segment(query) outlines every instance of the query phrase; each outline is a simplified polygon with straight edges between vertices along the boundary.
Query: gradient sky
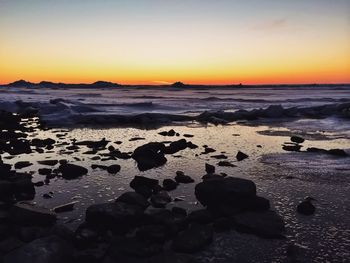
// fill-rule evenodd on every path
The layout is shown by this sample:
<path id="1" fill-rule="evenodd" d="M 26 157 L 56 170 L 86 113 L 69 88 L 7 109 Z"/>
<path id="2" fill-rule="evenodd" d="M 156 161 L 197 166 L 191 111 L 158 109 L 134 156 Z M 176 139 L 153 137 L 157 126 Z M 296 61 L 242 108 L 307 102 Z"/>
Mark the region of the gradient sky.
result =
<path id="1" fill-rule="evenodd" d="M 43 80 L 74 83 L 102 80 L 128 84 L 153 84 L 180 81 L 188 83 L 224 84 L 241 83 L 249 84 L 278 83 L 350 83 L 350 0 L 196 0 L 102 0 L 98 1 L 84 0 L 0 0 L 0 83 L 6 83 L 21 79 L 36 82 Z"/>

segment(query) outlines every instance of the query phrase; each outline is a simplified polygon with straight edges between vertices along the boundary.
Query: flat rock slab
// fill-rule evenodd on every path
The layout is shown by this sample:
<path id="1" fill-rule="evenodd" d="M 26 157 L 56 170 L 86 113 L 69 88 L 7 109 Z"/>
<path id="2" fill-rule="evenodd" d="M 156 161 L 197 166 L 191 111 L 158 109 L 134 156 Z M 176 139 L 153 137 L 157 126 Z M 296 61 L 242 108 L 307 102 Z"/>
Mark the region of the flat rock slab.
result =
<path id="1" fill-rule="evenodd" d="M 11 208 L 10 213 L 10 218 L 16 223 L 22 225 L 49 225 L 53 224 L 56 220 L 56 214 L 52 211 L 46 208 L 22 202 L 16 204 Z"/>

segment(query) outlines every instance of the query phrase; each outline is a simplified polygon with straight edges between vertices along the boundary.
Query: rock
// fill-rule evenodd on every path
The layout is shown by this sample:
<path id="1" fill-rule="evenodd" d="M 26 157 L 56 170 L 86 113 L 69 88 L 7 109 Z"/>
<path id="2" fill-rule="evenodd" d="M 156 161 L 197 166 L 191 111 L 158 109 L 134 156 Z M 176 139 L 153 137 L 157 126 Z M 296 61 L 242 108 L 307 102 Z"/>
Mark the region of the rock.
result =
<path id="1" fill-rule="evenodd" d="M 289 139 L 293 142 L 296 143 L 300 144 L 298 143 L 302 143 L 306 140 L 304 138 L 297 136 L 293 136 Z"/>
<path id="2" fill-rule="evenodd" d="M 134 153 L 132 154 L 132 158 L 137 162 L 139 170 L 143 171 L 164 165 L 167 161 L 167 160 L 164 155 L 165 149 L 165 145 L 161 143 L 156 142 L 153 142 L 146 144 L 139 147 L 135 149 Z"/>
<path id="3" fill-rule="evenodd" d="M 58 160 L 44 160 L 40 161 L 36 161 L 40 164 L 43 165 L 51 166 L 54 166 L 58 164 Z"/>
<path id="4" fill-rule="evenodd" d="M 266 211 L 261 213 L 251 212 L 242 213 L 237 215 L 233 217 L 234 222 L 234 226 L 237 231 L 245 233 L 250 233 L 265 238 L 283 238 L 283 235 L 285 228 L 283 219 L 273 211 Z"/>
<path id="5" fill-rule="evenodd" d="M 130 138 L 129 141 L 136 141 L 141 140 L 145 140 L 145 138 L 139 137 L 132 137 L 134 138 Z"/>
<path id="6" fill-rule="evenodd" d="M 167 154 L 173 154 L 178 152 L 187 148 L 188 144 L 186 140 L 185 139 L 181 139 L 177 141 L 175 141 L 170 143 L 169 146 L 166 146 L 164 152 Z"/>
<path id="7" fill-rule="evenodd" d="M 22 225 L 49 225 L 53 224 L 56 220 L 56 214 L 50 210 L 42 207 L 37 206 L 23 202 L 19 202 L 12 207 L 10 211 L 10 216 L 13 221 L 17 224 Z"/>
<path id="8" fill-rule="evenodd" d="M 16 170 L 17 169 L 20 169 L 31 166 L 33 164 L 28 161 L 18 161 L 20 162 L 16 162 L 14 166 Z"/>
<path id="9" fill-rule="evenodd" d="M 157 243 L 139 239 L 135 237 L 127 238 L 121 237 L 116 239 L 111 243 L 110 253 L 111 257 L 116 261 L 113 262 L 135 262 L 131 260 L 133 258 L 139 259 L 150 257 L 158 254 L 162 252 L 162 246 Z M 121 257 L 122 255 L 127 256 L 132 256 L 131 259 L 122 258 Z"/>
<path id="10" fill-rule="evenodd" d="M 237 166 L 231 163 L 232 162 L 225 161 L 221 161 L 216 165 L 224 167 L 235 167 Z"/>
<path id="11" fill-rule="evenodd" d="M 239 150 L 236 156 L 236 159 L 239 161 L 241 161 L 249 157 L 248 155 L 240 151 Z"/>
<path id="12" fill-rule="evenodd" d="M 73 164 L 67 163 L 68 164 L 63 164 L 59 166 L 58 170 L 62 173 L 62 177 L 65 179 L 75 179 L 79 177 L 88 173 L 88 170 L 85 168 L 81 166 Z"/>
<path id="13" fill-rule="evenodd" d="M 347 153 L 342 149 L 331 149 L 327 151 L 329 152 L 328 153 L 332 155 L 342 157 L 346 157 L 350 155 Z"/>
<path id="14" fill-rule="evenodd" d="M 24 175 L 19 178 L 15 181 L 13 183 L 13 189 L 15 197 L 17 201 L 27 200 L 31 200 L 34 199 L 35 195 L 35 189 L 34 185 L 31 180 L 31 176 L 29 176 L 27 177 L 25 173 Z M 18 172 L 17 175 L 18 176 L 19 176 Z"/>
<path id="15" fill-rule="evenodd" d="M 151 202 L 153 206 L 157 208 L 161 208 L 165 207 L 168 203 L 170 203 L 172 199 L 168 193 L 169 192 L 163 191 L 161 191 L 157 193 L 152 195 L 151 198 Z"/>
<path id="16" fill-rule="evenodd" d="M 170 234 L 166 226 L 162 225 L 146 225 L 148 226 L 143 226 L 137 230 L 136 235 L 139 238 L 144 240 L 153 242 L 162 243 L 166 241 L 169 237 L 169 233 Z"/>
<path id="17" fill-rule="evenodd" d="M 86 248 L 82 250 L 76 250 L 73 255 L 73 262 L 78 262 L 93 263 L 106 262 L 102 260 L 104 259 L 106 254 L 109 247 L 107 244 L 96 244 L 94 247 Z"/>
<path id="18" fill-rule="evenodd" d="M 193 183 L 194 181 L 191 177 L 180 173 L 176 173 L 178 174 L 175 177 L 175 181 L 178 183 L 182 183 L 186 184 L 189 183 Z"/>
<path id="19" fill-rule="evenodd" d="M 215 173 L 215 166 L 211 165 L 207 163 L 205 163 L 205 171 L 209 174 Z"/>
<path id="20" fill-rule="evenodd" d="M 282 148 L 283 150 L 288 151 L 300 151 L 300 150 L 302 146 L 297 144 L 293 145 L 283 145 Z"/>
<path id="21" fill-rule="evenodd" d="M 177 206 L 173 207 L 171 211 L 172 211 L 173 214 L 177 214 L 185 217 L 187 216 L 187 210 L 183 208 L 179 207 L 175 207 Z"/>
<path id="22" fill-rule="evenodd" d="M 105 203 L 92 205 L 87 208 L 86 212 L 86 216 L 85 220 L 89 225 L 105 229 L 110 229 L 118 233 L 124 233 L 128 231 L 130 227 L 132 227 L 137 223 L 138 223 L 143 213 L 143 209 L 139 206 L 127 204 L 123 202 L 117 202 L 113 203 Z"/>
<path id="23" fill-rule="evenodd" d="M 7 181 L 0 180 L 0 200 L 6 199 L 12 196 L 13 192 L 13 187 L 11 182 Z"/>
<path id="24" fill-rule="evenodd" d="M 204 181 L 196 185 L 195 190 L 195 194 L 199 202 L 203 205 L 214 211 L 220 215 L 226 215 L 227 211 L 230 214 L 245 211 L 263 211 L 269 209 L 270 205 L 268 200 L 262 197 L 256 196 L 256 187 L 254 182 L 245 179 L 230 177 L 224 177 L 220 176 L 220 179 L 216 178 Z"/>
<path id="25" fill-rule="evenodd" d="M 116 202 L 123 202 L 127 204 L 134 205 L 141 207 L 143 209 L 145 209 L 150 205 L 146 198 L 142 195 L 138 193 L 134 192 L 126 192 L 124 193 L 116 199 Z"/>
<path id="26" fill-rule="evenodd" d="M 158 180 L 145 177 L 141 176 L 135 176 L 131 182 L 130 183 L 130 187 L 134 189 L 137 193 L 141 188 L 147 188 L 151 190 L 151 191 L 159 186 L 159 182 Z"/>
<path id="27" fill-rule="evenodd" d="M 107 141 L 104 137 L 102 140 L 98 141 L 84 141 L 76 142 L 75 145 L 84 145 L 95 150 L 105 149 L 105 148 L 110 141 Z"/>
<path id="28" fill-rule="evenodd" d="M 221 217 L 223 218 L 218 218 L 213 224 L 214 231 L 217 232 L 222 232 L 229 231 L 231 229 L 232 225 L 232 223 L 230 219 L 226 217 Z"/>
<path id="29" fill-rule="evenodd" d="M 72 249 L 70 245 L 65 241 L 55 236 L 51 236 L 37 239 L 19 248 L 8 254 L 4 258 L 4 263 L 16 263 L 20 262 L 31 263 L 53 263 L 70 262 L 72 253 Z"/>
<path id="30" fill-rule="evenodd" d="M 314 214 L 316 208 L 315 207 L 311 202 L 311 200 L 305 200 L 298 204 L 297 209 L 298 213 L 305 215 L 310 215 Z"/>
<path id="31" fill-rule="evenodd" d="M 72 202 L 60 205 L 53 208 L 53 211 L 57 213 L 60 213 L 64 212 L 71 211 L 74 209 L 74 205 L 78 202 L 76 201 L 74 202 Z"/>
<path id="32" fill-rule="evenodd" d="M 24 243 L 16 237 L 11 236 L 5 239 L 0 242 L 0 254 L 1 252 L 5 254 L 6 254 L 22 246 Z"/>
<path id="33" fill-rule="evenodd" d="M 42 175 L 50 175 L 52 173 L 52 169 L 46 168 L 40 168 L 38 171 L 39 174 Z"/>
<path id="34" fill-rule="evenodd" d="M 177 182 L 171 179 L 164 179 L 163 182 L 163 186 L 164 190 L 169 191 L 171 191 L 177 188 L 178 184 Z"/>
<path id="35" fill-rule="evenodd" d="M 107 168 L 107 172 L 111 174 L 115 174 L 119 172 L 121 168 L 121 166 L 117 164 L 113 165 L 111 165 Z"/>
<path id="36" fill-rule="evenodd" d="M 202 154 L 206 154 L 216 152 L 216 150 L 212 148 L 209 147 L 205 147 L 204 152 L 202 152 Z"/>
<path id="37" fill-rule="evenodd" d="M 187 229 L 177 235 L 174 239 L 172 245 L 172 249 L 177 252 L 190 253 L 198 252 L 199 251 L 212 242 L 213 238 L 213 231 L 211 226 L 205 225 L 201 225 L 193 224 Z"/>
<path id="38" fill-rule="evenodd" d="M 227 159 L 228 157 L 226 155 L 222 154 L 218 155 L 215 155 L 211 156 L 212 158 L 219 159 Z"/>
<path id="39" fill-rule="evenodd" d="M 181 254 L 170 252 L 171 251 L 167 251 L 165 252 L 164 252 L 159 255 L 155 256 L 150 259 L 149 263 L 201 263 L 193 258 L 193 256 L 186 254 Z"/>
<path id="40" fill-rule="evenodd" d="M 209 210 L 205 209 L 198 209 L 200 210 L 195 210 L 193 211 L 189 214 L 187 219 L 189 222 L 201 224 L 208 224 L 213 222 L 215 218 L 214 217 L 214 216 Z"/>

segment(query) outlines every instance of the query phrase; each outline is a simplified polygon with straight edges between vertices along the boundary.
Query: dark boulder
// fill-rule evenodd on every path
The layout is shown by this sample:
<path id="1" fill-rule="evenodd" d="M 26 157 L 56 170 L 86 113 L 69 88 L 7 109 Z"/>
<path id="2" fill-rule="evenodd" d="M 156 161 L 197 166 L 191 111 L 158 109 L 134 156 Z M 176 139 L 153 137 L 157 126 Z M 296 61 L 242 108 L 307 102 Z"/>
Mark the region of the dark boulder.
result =
<path id="1" fill-rule="evenodd" d="M 240 151 L 239 150 L 236 156 L 236 159 L 239 161 L 241 161 L 249 157 L 248 155 Z"/>
<path id="2" fill-rule="evenodd" d="M 216 165 L 224 167 L 235 167 L 237 166 L 228 161 L 221 161 Z"/>
<path id="3" fill-rule="evenodd" d="M 121 166 L 117 164 L 113 164 L 115 165 L 109 165 L 111 166 L 107 167 L 107 172 L 111 174 L 115 174 L 119 172 L 121 168 Z"/>
<path id="4" fill-rule="evenodd" d="M 68 164 L 63 164 L 59 166 L 58 170 L 62 173 L 62 177 L 66 179 L 75 179 L 88 173 L 88 170 L 85 168 L 81 166 L 73 164 L 67 163 Z"/>
<path id="5" fill-rule="evenodd" d="M 289 139 L 293 142 L 296 143 L 300 144 L 298 143 L 302 143 L 306 140 L 304 138 L 297 136 L 293 136 Z"/>
<path id="6" fill-rule="evenodd" d="M 215 166 L 211 165 L 207 163 L 205 163 L 205 171 L 209 174 L 215 173 Z"/>
<path id="7" fill-rule="evenodd" d="M 156 142 L 153 142 L 146 144 L 139 147 L 135 149 L 134 154 L 133 152 L 132 157 L 137 163 L 138 167 L 140 171 L 144 171 L 150 169 L 164 165 L 167 161 L 167 160 L 164 155 L 165 149 L 165 145 L 161 143 Z"/>
<path id="8" fill-rule="evenodd" d="M 310 215 L 314 214 L 315 210 L 316 210 L 315 206 L 311 203 L 311 200 L 305 200 L 298 204 L 297 209 L 298 213 L 305 215 Z"/>
<path id="9" fill-rule="evenodd" d="M 244 205 L 244 201 L 248 198 L 255 197 L 256 195 L 256 188 L 255 183 L 251 181 L 246 179 L 231 177 L 226 177 L 226 178 L 215 180 L 207 180 L 200 183 L 196 185 L 195 190 L 195 194 L 198 200 L 202 205 L 207 206 L 216 206 L 221 203 L 226 203 L 238 205 Z"/>
<path id="10" fill-rule="evenodd" d="M 58 160 L 42 160 L 37 162 L 40 163 L 38 164 L 50 166 L 54 166 L 58 164 Z"/>
<path id="11" fill-rule="evenodd" d="M 157 193 L 152 195 L 151 198 L 151 202 L 154 207 L 158 208 L 162 208 L 166 206 L 166 205 L 172 201 L 172 199 L 168 193 L 169 192 L 163 191 L 161 191 Z"/>
<path id="12" fill-rule="evenodd" d="M 18 161 L 20 162 L 16 162 L 14 165 L 15 169 L 20 169 L 31 166 L 33 164 L 28 161 Z"/>
<path id="13" fill-rule="evenodd" d="M 181 139 L 177 141 L 175 141 L 170 143 L 169 146 L 166 146 L 164 152 L 167 154 L 173 154 L 178 152 L 179 151 L 186 149 L 188 145 L 188 143 L 185 139 Z"/>
<path id="14" fill-rule="evenodd" d="M 144 209 L 145 209 L 150 205 L 146 198 L 142 195 L 138 193 L 134 192 L 126 192 L 124 193 L 116 199 L 116 202 L 123 202 L 127 204 L 134 205 L 136 205 Z"/>
<path id="15" fill-rule="evenodd" d="M 193 183 L 194 181 L 195 180 L 190 177 L 190 176 L 183 174 L 183 172 L 179 171 L 176 173 L 175 180 L 178 183 L 183 183 L 185 184 L 189 183 Z"/>
<path id="16" fill-rule="evenodd" d="M 171 179 L 164 179 L 163 182 L 163 186 L 164 190 L 169 191 L 171 191 L 177 188 L 178 184 L 177 182 Z"/>

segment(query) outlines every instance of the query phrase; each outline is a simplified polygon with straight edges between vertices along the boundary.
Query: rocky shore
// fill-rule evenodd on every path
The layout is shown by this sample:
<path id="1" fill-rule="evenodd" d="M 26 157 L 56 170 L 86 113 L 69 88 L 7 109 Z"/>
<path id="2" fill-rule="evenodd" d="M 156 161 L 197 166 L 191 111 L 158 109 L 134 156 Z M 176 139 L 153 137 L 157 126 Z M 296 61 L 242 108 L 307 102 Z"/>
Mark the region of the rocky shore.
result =
<path id="1" fill-rule="evenodd" d="M 211 245 L 216 235 L 234 232 L 244 233 L 266 239 L 286 239 L 285 219 L 272 209 L 269 200 L 260 196 L 255 183 L 251 180 L 237 177 L 233 174 L 216 173 L 216 166 L 209 164 L 205 165 L 201 182 L 195 183 L 194 179 L 180 170 L 170 178 L 162 180 L 136 175 L 129 184 L 131 190 L 115 197 L 113 201 L 91 205 L 86 209 L 84 221 L 74 231 L 57 221 L 58 214 L 74 209 L 74 202 L 63 204 L 52 209 L 45 208 L 31 202 L 36 193 L 36 188 L 49 184 L 51 179 L 58 178 L 72 180 L 85 176 L 88 172 L 87 168 L 66 160 L 63 156 L 72 151 L 80 151 L 82 146 L 90 149 L 83 154 L 96 154 L 105 149 L 109 153 L 100 153 L 99 160 L 133 159 L 141 172 L 167 164 L 167 155 L 177 154 L 186 149 L 196 149 L 200 147 L 190 141 L 192 134 L 183 134 L 184 138 L 179 139 L 180 134 L 170 129 L 159 134 L 171 140 L 167 143 L 157 142 L 148 142 L 130 152 L 121 152 L 104 139 L 96 141 L 74 141 L 65 146 L 66 150 L 58 161 L 43 159 L 37 162 L 46 167 L 37 171 L 45 177 L 44 181 L 32 182 L 32 174 L 19 171 L 34 164 L 29 161 L 19 161 L 12 166 L 4 159 L 0 159 L 0 263 L 31 262 L 52 263 L 59 262 L 182 262 L 202 262 L 196 257 L 197 253 Z M 38 131 L 46 129 L 34 112 L 18 114 L 0 111 L 0 154 L 6 153 L 10 156 L 28 154 L 34 151 L 43 154 L 55 148 L 58 143 L 55 139 L 31 137 Z M 192 183 L 195 196 L 202 208 L 191 211 L 175 205 L 169 208 L 168 204 L 174 201 L 171 191 Z M 312 198 L 307 198 L 294 209 L 302 215 L 312 215 L 315 211 Z M 346 152 L 340 149 L 325 150 L 318 148 L 309 148 L 301 153 L 314 152 L 336 156 L 340 158 L 349 156 Z M 300 151 L 304 139 L 294 135 L 289 142 L 282 146 L 285 151 Z M 111 165 L 92 164 L 91 169 L 100 169 L 110 174 L 118 174 L 123 167 L 115 162 Z M 289 245 L 285 252 L 290 262 L 297 262 L 299 255 L 298 248 Z M 210 156 L 218 161 L 218 166 L 235 167 L 227 158 L 225 153 Z M 237 162 L 243 161 L 250 156 L 239 150 L 236 156 Z M 217 150 L 204 145 L 202 155 L 213 153 Z M 49 192 L 43 198 L 52 198 Z M 63 132 L 58 137 L 66 136 Z"/>

